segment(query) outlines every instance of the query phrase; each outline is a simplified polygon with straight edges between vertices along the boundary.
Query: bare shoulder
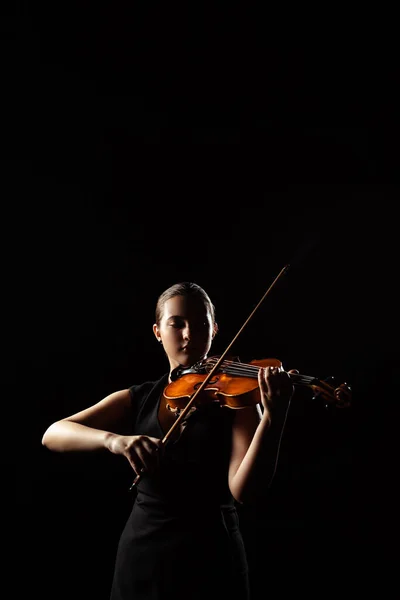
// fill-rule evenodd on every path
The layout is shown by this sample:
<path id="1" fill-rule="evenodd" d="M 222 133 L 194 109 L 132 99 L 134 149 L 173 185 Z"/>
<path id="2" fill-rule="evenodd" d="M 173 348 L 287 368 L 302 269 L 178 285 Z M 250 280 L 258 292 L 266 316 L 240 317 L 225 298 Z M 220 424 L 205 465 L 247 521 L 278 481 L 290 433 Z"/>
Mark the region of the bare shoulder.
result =
<path id="1" fill-rule="evenodd" d="M 109 394 L 99 401 L 85 409 L 70 416 L 65 419 L 96 428 L 102 428 L 113 427 L 123 424 L 126 420 L 130 418 L 131 410 L 131 397 L 129 389 L 122 389 Z"/>
<path id="2" fill-rule="evenodd" d="M 130 391 L 127 387 L 126 389 L 122 389 L 117 391 L 115 391 L 104 397 L 100 402 L 101 403 L 122 403 L 122 404 L 131 402 L 131 395 Z"/>

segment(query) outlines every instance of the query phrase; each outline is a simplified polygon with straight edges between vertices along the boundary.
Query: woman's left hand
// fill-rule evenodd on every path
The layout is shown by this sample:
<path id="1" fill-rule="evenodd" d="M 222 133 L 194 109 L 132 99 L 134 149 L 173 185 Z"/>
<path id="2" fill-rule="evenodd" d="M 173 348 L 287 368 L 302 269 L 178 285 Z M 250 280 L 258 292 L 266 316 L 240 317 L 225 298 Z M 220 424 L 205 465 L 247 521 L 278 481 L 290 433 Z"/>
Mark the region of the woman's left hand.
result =
<path id="1" fill-rule="evenodd" d="M 258 375 L 258 380 L 260 391 L 261 400 L 264 408 L 264 415 L 270 418 L 276 413 L 282 411 L 286 414 L 289 404 L 294 392 L 294 387 L 289 374 L 299 372 L 294 369 L 287 372 L 281 367 L 276 367 L 268 366 L 260 368 Z"/>

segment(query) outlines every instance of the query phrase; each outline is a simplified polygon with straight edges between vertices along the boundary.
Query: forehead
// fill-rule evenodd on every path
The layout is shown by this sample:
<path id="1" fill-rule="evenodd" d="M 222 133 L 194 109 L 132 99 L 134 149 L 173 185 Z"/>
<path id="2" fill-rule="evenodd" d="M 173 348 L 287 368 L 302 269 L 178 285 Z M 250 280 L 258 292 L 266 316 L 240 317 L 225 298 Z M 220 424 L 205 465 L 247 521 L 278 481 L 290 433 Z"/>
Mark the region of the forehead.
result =
<path id="1" fill-rule="evenodd" d="M 210 312 L 208 304 L 206 303 L 200 298 L 192 296 L 175 296 L 169 299 L 164 303 L 163 312 L 163 318 L 167 319 L 173 316 L 178 316 L 184 318 L 190 318 L 206 316 Z"/>

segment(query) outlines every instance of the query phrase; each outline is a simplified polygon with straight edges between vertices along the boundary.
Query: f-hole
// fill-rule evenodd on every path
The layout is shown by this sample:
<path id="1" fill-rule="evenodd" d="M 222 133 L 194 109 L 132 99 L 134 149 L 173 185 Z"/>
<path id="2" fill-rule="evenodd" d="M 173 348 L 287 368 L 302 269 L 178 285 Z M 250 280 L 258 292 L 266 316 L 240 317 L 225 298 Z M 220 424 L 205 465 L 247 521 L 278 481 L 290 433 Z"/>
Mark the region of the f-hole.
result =
<path id="1" fill-rule="evenodd" d="M 208 381 L 207 385 L 213 385 L 219 382 L 219 377 L 214 377 Z M 198 382 L 193 386 L 195 390 L 199 388 L 202 383 L 203 382 Z"/>

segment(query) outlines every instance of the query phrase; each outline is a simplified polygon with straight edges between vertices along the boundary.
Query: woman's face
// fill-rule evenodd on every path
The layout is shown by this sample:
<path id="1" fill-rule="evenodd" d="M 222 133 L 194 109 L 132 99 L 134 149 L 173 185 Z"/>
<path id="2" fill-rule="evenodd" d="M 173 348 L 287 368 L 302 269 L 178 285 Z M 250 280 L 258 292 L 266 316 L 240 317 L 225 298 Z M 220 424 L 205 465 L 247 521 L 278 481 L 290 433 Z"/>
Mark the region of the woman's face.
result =
<path id="1" fill-rule="evenodd" d="M 179 295 L 169 299 L 165 302 L 159 327 L 155 324 L 152 329 L 157 338 L 161 340 L 171 366 L 171 370 L 179 366 L 191 366 L 206 357 L 210 349 L 214 332 L 214 326 L 209 308 L 201 299 L 190 296 L 183 296 Z"/>

